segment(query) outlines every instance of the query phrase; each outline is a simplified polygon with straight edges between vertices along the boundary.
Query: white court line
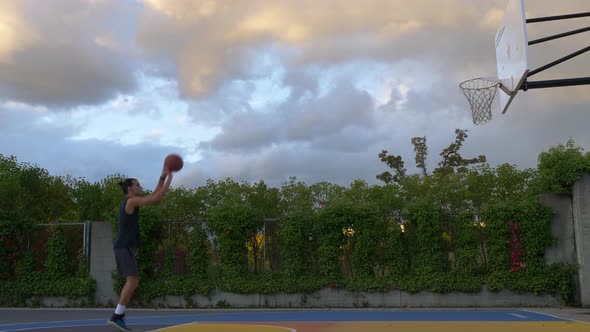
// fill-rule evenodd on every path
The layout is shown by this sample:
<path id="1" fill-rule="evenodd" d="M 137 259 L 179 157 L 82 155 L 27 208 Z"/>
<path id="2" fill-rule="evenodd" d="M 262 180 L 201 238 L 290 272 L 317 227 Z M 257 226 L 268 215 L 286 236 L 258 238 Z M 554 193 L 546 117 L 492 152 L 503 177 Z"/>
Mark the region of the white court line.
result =
<path id="1" fill-rule="evenodd" d="M 513 313 L 508 313 L 508 315 L 516 316 L 517 317 L 522 319 L 526 319 L 527 317 L 527 316 L 519 314 Z"/>
<path id="2" fill-rule="evenodd" d="M 213 323 L 209 322 L 200 322 L 196 321 L 196 322 L 189 323 L 170 326 L 150 331 L 150 332 L 154 332 L 164 330 L 181 326 L 191 325 L 193 324 L 198 326 L 200 324 L 216 324 L 239 325 L 258 326 L 271 327 L 273 328 L 282 329 L 286 330 L 290 332 L 297 332 L 297 330 L 288 327 L 278 326 L 269 325 L 251 324 L 228 323 L 222 322 L 217 322 Z M 197 330 L 198 332 L 198 328 L 197 326 Z"/>
<path id="3" fill-rule="evenodd" d="M 559 316 L 546 313 L 540 312 L 535 311 L 526 309 L 521 309 L 524 311 L 525 311 L 536 314 L 549 316 L 555 318 L 563 320 L 565 320 L 577 322 L 584 322 L 579 320 L 574 319 L 561 317 Z"/>

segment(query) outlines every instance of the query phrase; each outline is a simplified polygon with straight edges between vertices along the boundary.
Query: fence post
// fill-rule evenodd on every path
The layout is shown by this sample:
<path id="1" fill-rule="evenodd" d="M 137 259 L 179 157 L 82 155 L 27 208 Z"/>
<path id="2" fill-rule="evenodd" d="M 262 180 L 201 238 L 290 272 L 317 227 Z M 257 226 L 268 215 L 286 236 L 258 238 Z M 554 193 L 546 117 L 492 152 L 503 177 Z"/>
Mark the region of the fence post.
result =
<path id="1" fill-rule="evenodd" d="M 90 266 L 90 253 L 91 247 L 90 249 L 91 243 L 90 239 L 91 233 L 91 228 L 92 224 L 90 221 L 86 220 L 85 222 L 84 220 L 84 227 L 83 246 L 83 250 L 87 266 Z"/>

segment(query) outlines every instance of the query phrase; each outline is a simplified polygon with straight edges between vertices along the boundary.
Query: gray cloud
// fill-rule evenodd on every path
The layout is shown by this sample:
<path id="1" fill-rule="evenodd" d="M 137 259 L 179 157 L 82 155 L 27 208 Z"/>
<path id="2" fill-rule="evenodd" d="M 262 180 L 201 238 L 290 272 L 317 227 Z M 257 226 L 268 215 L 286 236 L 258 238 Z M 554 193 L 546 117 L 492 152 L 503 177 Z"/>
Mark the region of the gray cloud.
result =
<path id="1" fill-rule="evenodd" d="M 258 150 L 267 147 L 276 142 L 281 141 L 280 136 L 280 125 L 270 116 L 254 112 L 241 113 L 234 116 L 229 120 L 225 122 L 222 129 L 224 131 L 218 135 L 209 144 L 203 144 L 203 146 L 208 146 L 217 151 L 231 151 L 240 150 L 250 152 Z"/>
<path id="2" fill-rule="evenodd" d="M 8 0 L 2 9 L 21 20 L 15 20 L 20 37 L 0 45 L 0 100 L 14 100 L 47 107 L 41 112 L 0 109 L 0 154 L 16 154 L 20 160 L 36 162 L 54 172 L 98 178 L 117 171 L 148 180 L 159 171 L 163 154 L 174 147 L 158 147 L 147 144 L 126 146 L 94 140 L 74 141 L 67 138 L 77 134 L 80 127 L 43 123 L 44 112 L 85 105 L 99 105 L 120 95 L 136 93 L 138 76 L 155 76 L 169 80 L 176 91 L 166 94 L 166 100 L 183 99 L 188 107 L 190 119 L 196 126 L 216 126 L 221 132 L 210 141 L 195 145 L 201 159 L 187 165 L 174 181 L 190 187 L 203 184 L 206 179 L 264 180 L 276 186 L 293 175 L 306 182 L 328 181 L 345 185 L 359 178 L 376 184 L 375 175 L 387 169 L 376 156 L 383 149 L 403 156 L 409 171 L 414 171 L 411 137 L 426 135 L 430 153 L 429 168 L 436 166 L 439 152 L 453 141 L 456 127 L 470 130 L 464 149 L 465 156 L 487 155 L 490 164 L 513 163 L 521 167 L 534 167 L 538 153 L 571 137 L 584 147 L 590 147 L 590 139 L 586 124 L 590 122 L 588 87 L 520 91 L 507 115 L 494 110 L 492 123 L 478 128 L 472 124 L 468 103 L 458 90 L 459 81 L 475 77 L 492 75 L 496 72 L 494 39 L 506 1 L 443 0 L 387 1 L 343 7 L 340 1 L 236 1 L 229 4 L 218 2 L 147 1 L 140 3 L 119 1 L 53 2 L 51 6 Z M 584 34 L 529 48 L 532 69 L 586 46 Z M 539 0 L 527 2 L 527 16 L 536 17 L 586 11 L 587 0 L 560 1 Z M 534 80 L 588 75 L 586 54 L 536 76 Z M 288 94 L 259 109 L 251 104 L 261 81 L 272 77 Z M 529 36 L 535 38 L 579 28 L 579 22 L 573 21 L 530 26 Z M 137 96 L 135 112 L 164 114 L 169 106 L 152 104 L 150 99 Z"/>
<path id="3" fill-rule="evenodd" d="M 0 154 L 7 156 L 14 155 L 20 163 L 31 163 L 48 170 L 51 175 L 58 176 L 70 175 L 76 178 L 85 178 L 91 181 L 98 181 L 109 175 L 116 174 L 126 175 L 140 179 L 146 188 L 154 188 L 161 170 L 163 160 L 170 149 L 166 147 L 159 147 L 148 144 L 140 144 L 132 146 L 122 146 L 117 144 L 95 140 L 73 140 L 69 138 L 78 132 L 78 128 L 61 123 L 47 122 L 42 119 L 36 111 L 17 109 L 0 105 Z"/>
<path id="4" fill-rule="evenodd" d="M 5 98 L 25 102 L 29 104 L 50 106 L 59 108 L 102 103 L 114 97 L 118 94 L 133 91 L 136 86 L 134 77 L 125 72 L 129 70 L 130 64 L 106 53 L 98 47 L 90 46 L 86 48 L 72 49 L 64 49 L 58 45 L 41 45 L 36 49 L 28 49 L 21 54 L 17 53 L 18 61 L 9 65 L 0 65 L 0 95 Z"/>
<path id="5" fill-rule="evenodd" d="M 0 61 L 0 98 L 19 101 L 30 104 L 48 106 L 55 110 L 80 105 L 100 104 L 114 97 L 119 93 L 127 93 L 136 89 L 135 71 L 140 67 L 140 59 L 133 53 L 132 38 L 133 33 L 127 23 L 133 20 L 132 6 L 104 2 L 91 3 L 62 1 L 54 2 L 49 6 L 42 6 L 35 1 L 25 1 L 13 2 L 9 0 L 5 4 L 5 14 L 14 19 L 8 22 L 8 30 L 27 37 L 17 40 L 22 41 L 22 46 L 14 42 L 14 47 L 5 50 L 5 61 Z M 20 27 L 9 22 L 26 21 Z"/>
<path id="6" fill-rule="evenodd" d="M 374 124 L 372 104 L 371 98 L 364 91 L 360 91 L 347 83 L 339 83 L 325 96 L 298 101 L 288 98 L 275 112 L 263 113 L 254 112 L 238 113 L 225 122 L 222 128 L 222 132 L 208 144 L 203 145 L 219 151 L 225 151 L 242 150 L 251 152 L 275 144 L 285 144 L 297 142 L 304 143 L 322 139 L 326 145 L 326 137 L 336 136 L 348 127 L 358 127 L 366 130 Z M 299 90 L 296 86 L 293 90 Z"/>

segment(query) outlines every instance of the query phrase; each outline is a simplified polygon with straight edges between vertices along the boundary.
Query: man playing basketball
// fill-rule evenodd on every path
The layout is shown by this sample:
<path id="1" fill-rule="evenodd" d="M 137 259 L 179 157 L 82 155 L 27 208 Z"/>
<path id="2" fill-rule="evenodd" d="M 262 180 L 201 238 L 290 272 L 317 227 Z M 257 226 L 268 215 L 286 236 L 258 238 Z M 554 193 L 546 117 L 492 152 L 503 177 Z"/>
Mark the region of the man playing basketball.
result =
<path id="1" fill-rule="evenodd" d="M 134 251 L 140 246 L 139 217 L 139 208 L 143 206 L 155 204 L 161 201 L 164 197 L 169 188 L 172 178 L 172 172 L 165 165 L 158 183 L 153 193 L 149 195 L 145 195 L 143 189 L 137 179 L 129 178 L 120 183 L 123 193 L 127 196 L 121 203 L 119 210 L 119 230 L 117 239 L 114 246 L 115 259 L 118 271 L 126 280 L 121 292 L 118 304 L 112 316 L 108 321 L 108 324 L 122 331 L 130 331 L 127 327 L 124 321 L 125 310 L 132 297 L 139 283 L 137 262 Z"/>

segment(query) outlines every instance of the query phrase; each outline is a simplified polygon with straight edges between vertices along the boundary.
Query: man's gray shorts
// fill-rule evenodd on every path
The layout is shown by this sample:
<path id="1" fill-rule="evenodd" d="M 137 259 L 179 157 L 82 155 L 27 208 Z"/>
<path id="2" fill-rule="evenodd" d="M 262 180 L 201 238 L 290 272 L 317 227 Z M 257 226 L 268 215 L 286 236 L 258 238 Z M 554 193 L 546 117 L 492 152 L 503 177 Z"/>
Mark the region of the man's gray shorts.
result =
<path id="1" fill-rule="evenodd" d="M 118 271 L 123 277 L 132 276 L 138 276 L 138 270 L 137 261 L 135 256 L 131 249 L 127 248 L 114 248 L 114 252 Z"/>

